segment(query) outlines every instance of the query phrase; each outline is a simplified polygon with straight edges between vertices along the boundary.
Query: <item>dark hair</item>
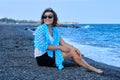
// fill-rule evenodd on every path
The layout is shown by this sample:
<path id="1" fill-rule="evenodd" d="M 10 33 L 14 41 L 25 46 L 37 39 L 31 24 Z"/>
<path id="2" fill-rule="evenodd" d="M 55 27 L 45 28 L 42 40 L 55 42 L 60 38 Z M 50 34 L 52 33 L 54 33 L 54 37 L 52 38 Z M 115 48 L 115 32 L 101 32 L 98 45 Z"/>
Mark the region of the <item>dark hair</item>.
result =
<path id="1" fill-rule="evenodd" d="M 55 12 L 52 8 L 47 8 L 43 13 L 41 17 L 41 24 L 45 23 L 44 22 L 43 17 L 46 12 L 52 12 L 53 14 L 53 19 L 54 17 L 53 21 L 53 24 L 51 25 L 56 26 L 57 24 L 58 18 L 56 13 Z"/>

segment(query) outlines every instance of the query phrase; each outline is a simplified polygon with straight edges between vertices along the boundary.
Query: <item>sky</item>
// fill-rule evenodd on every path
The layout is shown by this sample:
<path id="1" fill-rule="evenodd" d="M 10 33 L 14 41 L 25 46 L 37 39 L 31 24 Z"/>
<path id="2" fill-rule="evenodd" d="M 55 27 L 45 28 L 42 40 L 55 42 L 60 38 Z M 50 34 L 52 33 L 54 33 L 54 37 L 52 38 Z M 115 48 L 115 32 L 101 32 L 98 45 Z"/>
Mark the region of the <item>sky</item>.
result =
<path id="1" fill-rule="evenodd" d="M 19 20 L 40 20 L 41 15 L 43 11 L 47 8 L 51 7 L 57 14 L 58 16 L 59 22 L 70 22 L 87 23 L 118 23 L 119 25 L 120 21 L 120 0 L 0 0 L 0 18 L 6 17 Z"/>

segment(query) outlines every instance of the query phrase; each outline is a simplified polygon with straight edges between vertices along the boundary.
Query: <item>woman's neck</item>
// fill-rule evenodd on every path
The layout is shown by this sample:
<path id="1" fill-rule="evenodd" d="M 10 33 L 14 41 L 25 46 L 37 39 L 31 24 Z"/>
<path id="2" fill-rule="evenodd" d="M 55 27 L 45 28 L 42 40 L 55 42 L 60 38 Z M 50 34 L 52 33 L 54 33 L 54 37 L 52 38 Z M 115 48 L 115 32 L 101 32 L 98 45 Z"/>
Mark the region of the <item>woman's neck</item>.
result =
<path id="1" fill-rule="evenodd" d="M 52 25 L 48 24 L 46 25 L 50 28 L 52 28 Z"/>

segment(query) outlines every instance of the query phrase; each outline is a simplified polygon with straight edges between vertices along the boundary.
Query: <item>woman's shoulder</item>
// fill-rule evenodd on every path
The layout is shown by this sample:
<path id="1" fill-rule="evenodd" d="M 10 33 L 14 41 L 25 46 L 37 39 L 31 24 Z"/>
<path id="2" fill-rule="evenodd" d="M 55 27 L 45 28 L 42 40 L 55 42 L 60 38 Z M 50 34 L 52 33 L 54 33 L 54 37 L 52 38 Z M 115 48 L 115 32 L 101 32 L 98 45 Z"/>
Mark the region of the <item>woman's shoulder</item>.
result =
<path id="1" fill-rule="evenodd" d="M 39 24 L 41 25 L 37 26 L 36 30 L 42 30 L 42 32 L 45 28 L 43 24 Z"/>
<path id="2" fill-rule="evenodd" d="M 53 27 L 54 30 L 58 30 L 58 28 L 57 27 Z"/>
<path id="3" fill-rule="evenodd" d="M 41 23 L 38 27 L 37 25 L 37 29 L 42 29 L 43 27 L 43 25 Z"/>
<path id="4" fill-rule="evenodd" d="M 44 27 L 43 29 L 42 25 L 41 25 L 37 26 L 37 27 L 34 33 L 34 34 L 38 34 L 39 32 L 39 34 L 44 32 Z"/>

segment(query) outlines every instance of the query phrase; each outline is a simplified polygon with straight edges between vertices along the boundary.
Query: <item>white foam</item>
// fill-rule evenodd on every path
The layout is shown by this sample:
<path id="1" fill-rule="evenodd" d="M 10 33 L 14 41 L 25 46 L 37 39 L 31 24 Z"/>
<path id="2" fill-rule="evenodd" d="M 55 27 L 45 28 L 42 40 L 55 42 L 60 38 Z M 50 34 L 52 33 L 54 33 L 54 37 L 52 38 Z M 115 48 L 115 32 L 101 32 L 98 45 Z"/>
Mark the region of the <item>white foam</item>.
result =
<path id="1" fill-rule="evenodd" d="M 86 25 L 86 26 L 83 27 L 85 28 L 90 28 L 90 25 Z"/>
<path id="2" fill-rule="evenodd" d="M 71 44 L 80 50 L 81 52 L 84 56 L 94 60 L 98 62 L 104 63 L 110 65 L 120 67 L 120 58 L 118 57 L 117 57 L 116 53 L 112 52 L 111 53 L 112 48 L 96 47 L 97 46 L 83 45 L 79 44 L 75 42 L 73 42 L 68 39 L 64 38 L 64 39 L 67 43 Z"/>

